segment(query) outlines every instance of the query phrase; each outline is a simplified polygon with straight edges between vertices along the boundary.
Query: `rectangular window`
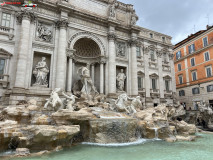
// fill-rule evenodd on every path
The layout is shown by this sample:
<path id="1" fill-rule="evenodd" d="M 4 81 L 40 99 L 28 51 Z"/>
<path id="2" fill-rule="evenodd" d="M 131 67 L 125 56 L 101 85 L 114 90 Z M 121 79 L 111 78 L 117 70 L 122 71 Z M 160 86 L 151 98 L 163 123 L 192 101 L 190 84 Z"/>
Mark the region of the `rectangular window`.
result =
<path id="1" fill-rule="evenodd" d="M 195 88 L 193 88 L 192 91 L 193 94 L 199 94 L 200 92 L 199 88 L 197 87 Z"/>
<path id="2" fill-rule="evenodd" d="M 181 71 L 182 67 L 181 69 L 181 64 L 178 64 L 178 71 Z"/>
<path id="3" fill-rule="evenodd" d="M 193 53 L 195 50 L 195 45 L 193 44 L 189 46 L 188 45 L 189 54 Z"/>
<path id="4" fill-rule="evenodd" d="M 192 71 L 192 81 L 196 81 L 197 79 L 197 72 L 196 71 Z"/>
<path id="5" fill-rule="evenodd" d="M 210 66 L 206 67 L 206 75 L 207 77 L 211 77 L 212 75 L 212 68 L 213 67 Z"/>
<path id="6" fill-rule="evenodd" d="M 0 75 L 3 75 L 4 73 L 5 63 L 5 59 L 0 59 Z"/>
<path id="7" fill-rule="evenodd" d="M 155 90 L 157 89 L 156 82 L 157 80 L 156 79 L 152 79 L 152 89 Z"/>
<path id="8" fill-rule="evenodd" d="M 213 85 L 208 85 L 207 88 L 207 92 L 213 92 Z"/>
<path id="9" fill-rule="evenodd" d="M 195 66 L 195 58 L 191 58 L 191 66 Z"/>
<path id="10" fill-rule="evenodd" d="M 10 27 L 10 25 L 11 15 L 6 13 L 3 13 L 2 16 L 2 20 L 1 25 L 5 27 Z"/>
<path id="11" fill-rule="evenodd" d="M 179 92 L 179 96 L 185 96 L 185 91 L 184 90 L 180 90 Z"/>
<path id="12" fill-rule="evenodd" d="M 209 61 L 210 59 L 209 52 L 206 52 L 204 53 L 205 61 Z"/>
<path id="13" fill-rule="evenodd" d="M 141 57 L 141 48 L 140 47 L 136 47 L 136 49 L 137 57 Z"/>
<path id="14" fill-rule="evenodd" d="M 179 80 L 179 84 L 183 84 L 183 76 L 181 74 L 179 77 L 178 75 Z"/>
<path id="15" fill-rule="evenodd" d="M 138 77 L 138 89 L 142 89 L 143 87 L 143 81 L 142 77 Z"/>
<path id="16" fill-rule="evenodd" d="M 176 60 L 180 59 L 181 57 L 181 51 L 177 51 L 179 52 L 176 52 Z"/>
<path id="17" fill-rule="evenodd" d="M 150 57 L 151 61 L 155 61 L 155 58 L 154 51 L 151 51 L 150 53 Z"/>
<path id="18" fill-rule="evenodd" d="M 170 84 L 169 86 L 170 81 L 169 80 L 165 80 L 165 87 L 166 91 L 169 91 L 170 89 Z"/>
<path id="19" fill-rule="evenodd" d="M 204 39 L 203 37 L 203 47 L 209 46 L 208 45 L 208 40 L 206 36 Z"/>

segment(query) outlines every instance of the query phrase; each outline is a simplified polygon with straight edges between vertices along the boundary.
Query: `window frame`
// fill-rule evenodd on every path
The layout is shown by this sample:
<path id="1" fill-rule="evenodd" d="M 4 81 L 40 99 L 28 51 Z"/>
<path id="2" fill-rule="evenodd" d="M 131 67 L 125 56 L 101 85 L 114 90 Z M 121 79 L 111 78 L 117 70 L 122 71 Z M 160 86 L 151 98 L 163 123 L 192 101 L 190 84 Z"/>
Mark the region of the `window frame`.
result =
<path id="1" fill-rule="evenodd" d="M 207 36 L 203 38 L 203 47 L 209 46 L 208 45 L 209 45 L 208 42 L 208 36 Z M 207 45 L 206 46 L 205 46 L 204 39 L 206 38 Z"/>
<path id="2" fill-rule="evenodd" d="M 4 74 L 0 74 L 0 75 L 4 75 L 6 71 L 6 67 L 7 59 L 6 58 L 0 57 L 0 61 L 3 60 L 4 60 L 3 73 Z"/>
<path id="3" fill-rule="evenodd" d="M 178 65 L 178 71 L 181 71 L 182 70 L 182 66 L 180 62 Z M 179 68 L 179 66 L 180 66 L 180 67 Z"/>
<path id="4" fill-rule="evenodd" d="M 212 77 L 212 67 L 210 64 L 209 66 L 207 66 L 205 67 L 206 75 L 207 78 Z M 211 74 L 210 76 L 208 76 L 207 72 L 208 74 L 207 69 L 210 68 Z"/>
<path id="5" fill-rule="evenodd" d="M 213 84 L 211 85 L 206 86 L 207 90 L 207 92 L 213 92 Z M 212 90 L 209 91 L 208 87 L 211 86 L 212 86 Z"/>
<path id="6" fill-rule="evenodd" d="M 194 87 L 196 88 L 192 88 L 192 94 L 200 94 L 200 88 L 198 87 Z M 198 93 L 193 93 L 194 90 L 195 92 L 195 89 L 198 89 Z"/>
<path id="7" fill-rule="evenodd" d="M 183 79 L 183 75 L 178 75 L 178 78 L 179 84 L 183 84 Z M 181 82 L 182 80 L 182 83 L 179 82 Z M 180 80 L 181 77 L 181 81 Z"/>
<path id="8" fill-rule="evenodd" d="M 192 44 L 188 46 L 188 50 L 189 54 L 193 54 L 191 53 L 195 52 L 195 45 L 193 42 Z M 194 47 L 192 47 L 193 45 Z M 189 48 L 190 46 L 190 50 Z"/>
<path id="9" fill-rule="evenodd" d="M 206 62 L 210 61 L 210 56 L 209 51 L 207 51 L 203 53 L 204 55 L 204 62 Z M 209 60 L 206 60 L 206 53 L 208 53 Z"/>
<path id="10" fill-rule="evenodd" d="M 152 83 L 151 87 L 152 85 L 152 90 L 157 90 L 158 89 L 157 82 L 157 78 L 151 78 L 151 85 Z M 155 82 L 155 88 L 153 88 L 153 79 Z"/>
<path id="11" fill-rule="evenodd" d="M 179 60 L 181 57 L 181 51 L 176 52 L 176 53 L 175 57 L 176 55 L 176 60 Z M 177 56 L 178 52 L 179 54 L 179 59 Z"/>
<path id="12" fill-rule="evenodd" d="M 155 54 L 154 50 L 151 50 L 150 53 L 150 59 L 151 61 L 155 61 Z M 152 53 L 153 53 L 154 54 L 152 54 Z M 152 56 L 153 55 L 153 58 Z"/>
<path id="13" fill-rule="evenodd" d="M 138 79 L 138 88 L 139 90 L 144 88 L 143 85 L 143 77 L 141 76 L 136 77 L 138 78 L 137 81 Z M 139 82 L 139 77 L 141 79 L 141 83 L 140 84 Z M 141 88 L 139 87 L 139 83 L 141 86 Z"/>
<path id="14" fill-rule="evenodd" d="M 166 91 L 170 91 L 170 80 L 169 79 L 165 79 L 165 89 Z M 166 83 L 166 82 L 168 82 L 168 89 Z"/>
<path id="15" fill-rule="evenodd" d="M 137 58 L 140 58 L 141 56 L 141 47 L 137 46 L 136 47 L 136 52 Z M 138 54 L 139 52 L 139 56 Z"/>
<path id="16" fill-rule="evenodd" d="M 185 90 L 180 90 L 179 93 L 179 97 L 181 97 L 185 96 Z"/>
<path id="17" fill-rule="evenodd" d="M 193 57 L 190 59 L 191 67 L 192 67 L 196 65 L 195 62 L 195 57 Z M 192 59 L 194 59 L 194 65 L 192 65 Z"/>
<path id="18" fill-rule="evenodd" d="M 12 16 L 12 14 L 7 12 L 2 12 L 1 15 L 1 26 L 5 27 L 10 28 L 11 24 Z M 4 14 L 6 14 L 6 19 L 3 19 Z M 10 20 L 7 19 L 7 16 L 10 15 Z M 7 23 L 8 22 L 9 22 L 9 26 L 6 25 Z M 5 25 L 4 24 L 3 26 L 3 21 L 5 21 Z"/>
<path id="19" fill-rule="evenodd" d="M 198 80 L 197 71 L 198 70 L 193 70 L 192 72 L 191 70 L 192 81 L 194 81 Z M 196 80 L 194 80 L 194 78 L 193 74 L 194 72 L 196 76 Z"/>

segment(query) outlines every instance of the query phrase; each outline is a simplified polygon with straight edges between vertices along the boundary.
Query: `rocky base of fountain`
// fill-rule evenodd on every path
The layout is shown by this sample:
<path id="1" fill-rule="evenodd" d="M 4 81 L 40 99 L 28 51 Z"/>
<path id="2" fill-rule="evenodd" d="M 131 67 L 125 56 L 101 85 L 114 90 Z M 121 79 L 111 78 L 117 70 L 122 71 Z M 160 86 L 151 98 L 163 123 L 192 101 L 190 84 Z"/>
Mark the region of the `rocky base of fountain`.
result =
<path id="1" fill-rule="evenodd" d="M 196 127 L 183 121 L 176 120 L 177 118 L 185 113 L 182 106 L 172 107 L 174 106 L 167 106 L 163 104 L 155 108 L 150 108 L 139 110 L 135 113 L 131 114 L 130 113 L 111 111 L 111 106 L 104 103 L 98 103 L 94 106 L 88 107 L 78 102 L 75 110 L 63 109 L 59 109 L 57 112 L 37 106 L 35 100 L 31 100 L 27 104 L 23 105 L 10 106 L 6 107 L 1 107 L 0 116 L 0 151 L 16 150 L 16 156 L 26 156 L 31 154 L 29 153 L 37 151 L 41 154 L 48 152 L 43 150 L 58 150 L 58 148 L 68 147 L 75 143 L 83 142 L 102 143 L 104 144 L 109 143 L 120 143 L 133 142 L 140 138 L 155 139 L 161 139 L 171 142 L 180 141 L 178 140 L 189 141 L 195 139 Z"/>

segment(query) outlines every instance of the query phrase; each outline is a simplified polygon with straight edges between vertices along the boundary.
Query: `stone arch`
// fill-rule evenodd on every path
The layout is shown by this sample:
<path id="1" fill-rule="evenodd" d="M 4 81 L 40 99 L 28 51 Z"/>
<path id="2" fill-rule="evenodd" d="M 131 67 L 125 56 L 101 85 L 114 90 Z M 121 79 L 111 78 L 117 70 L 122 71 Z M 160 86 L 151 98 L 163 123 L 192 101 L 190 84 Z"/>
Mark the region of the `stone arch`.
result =
<path id="1" fill-rule="evenodd" d="M 103 43 L 100 39 L 99 37 L 94 34 L 90 32 L 79 32 L 75 34 L 70 38 L 70 40 L 68 42 L 68 48 L 70 49 L 74 49 L 74 46 L 77 41 L 84 38 L 86 39 L 90 39 L 94 41 L 99 47 L 100 49 L 100 56 L 104 56 L 106 55 L 106 51 L 105 47 Z"/>

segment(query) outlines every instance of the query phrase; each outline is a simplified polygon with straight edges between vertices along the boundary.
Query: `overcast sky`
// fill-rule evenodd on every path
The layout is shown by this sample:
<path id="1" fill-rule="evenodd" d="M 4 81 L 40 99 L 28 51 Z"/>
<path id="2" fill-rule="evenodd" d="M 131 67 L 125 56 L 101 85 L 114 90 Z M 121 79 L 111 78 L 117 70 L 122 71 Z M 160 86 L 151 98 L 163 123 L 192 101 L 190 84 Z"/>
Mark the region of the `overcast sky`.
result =
<path id="1" fill-rule="evenodd" d="M 173 37 L 172 43 L 175 44 L 186 38 L 192 33 L 196 32 L 200 30 L 206 29 L 206 25 L 208 24 L 208 16 L 209 18 L 209 24 L 213 26 L 213 0 L 118 0 L 128 4 L 133 4 L 137 14 L 139 16 L 139 20 L 137 24 L 143 27 L 159 32 L 169 35 Z"/>

